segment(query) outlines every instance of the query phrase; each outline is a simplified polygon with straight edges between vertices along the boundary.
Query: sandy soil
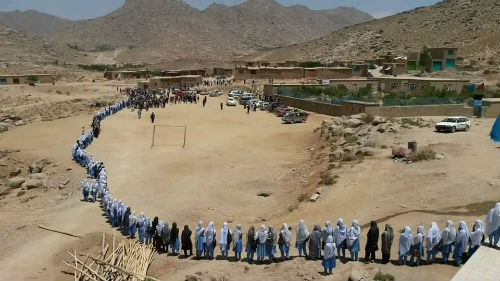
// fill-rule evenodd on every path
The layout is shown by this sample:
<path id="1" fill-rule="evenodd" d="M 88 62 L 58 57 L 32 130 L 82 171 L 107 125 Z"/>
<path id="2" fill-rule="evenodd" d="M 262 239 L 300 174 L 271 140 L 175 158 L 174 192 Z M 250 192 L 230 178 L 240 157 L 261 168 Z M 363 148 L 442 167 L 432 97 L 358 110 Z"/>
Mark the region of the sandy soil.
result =
<path id="1" fill-rule="evenodd" d="M 336 185 L 325 188 L 322 197 L 316 202 L 297 202 L 300 194 L 318 187 L 318 175 L 326 169 L 328 148 L 320 143 L 318 135 L 314 131 L 325 117 L 313 113 L 305 124 L 284 125 L 270 113 L 260 111 L 246 115 L 241 106 L 219 109 L 221 98 L 209 98 L 206 109 L 199 104 L 179 104 L 155 111 L 158 125 L 187 125 L 186 147 L 159 145 L 180 144 L 183 134 L 177 128 L 157 127 L 156 147 L 151 148 L 152 126 L 146 112 L 140 121 L 134 112 L 125 110 L 103 122 L 103 135 L 90 148 L 90 152 L 106 163 L 109 176 L 108 182 L 115 197 L 125 200 L 136 211 L 194 227 L 196 220 L 215 221 L 218 231 L 223 221 L 243 224 L 245 232 L 249 225 L 271 224 L 277 227 L 283 222 L 296 226 L 298 220 L 303 217 L 311 230 L 313 224 L 324 224 L 325 220 L 335 221 L 339 216 L 348 222 L 355 218 L 364 226 L 371 220 L 377 220 L 382 230 L 384 223 L 391 223 L 398 231 L 408 224 L 413 228 L 422 223 L 428 228 L 431 221 L 437 221 L 441 228 L 447 219 L 472 221 L 483 216 L 499 197 L 498 148 L 486 137 L 494 120 L 476 120 L 471 131 L 452 134 L 438 134 L 427 128 L 406 129 L 395 135 L 379 137 L 379 145 L 406 145 L 407 141 L 415 139 L 420 147 L 429 146 L 445 155 L 445 159 L 408 164 L 393 162 L 389 157 L 390 149 L 382 149 L 378 155 L 366 158 L 362 163 L 345 164 L 332 172 L 339 175 Z M 13 199 L 0 207 L 1 240 L 0 280 L 66 280 L 70 278 L 60 260 L 68 258 L 63 253 L 70 248 L 100 242 L 100 233 L 112 231 L 96 204 L 80 202 L 79 181 L 85 174 L 84 170 L 70 160 L 70 147 L 81 131 L 81 127 L 90 124 L 92 108 L 87 107 L 75 116 L 46 122 L 37 117 L 26 125 L 14 128 L 0 135 L 0 150 L 21 150 L 7 155 L 8 163 L 49 158 L 58 165 L 50 168 L 54 178 L 59 176 L 70 179 L 71 187 L 46 193 L 55 196 L 66 191 L 65 199 L 46 204 L 48 196 L 42 193 L 28 204 Z M 257 279 L 278 280 L 346 280 L 353 266 L 370 278 L 379 270 L 393 275 L 399 280 L 449 280 L 458 269 L 452 266 L 435 264 L 419 268 L 401 267 L 390 264 L 339 263 L 333 277 L 321 276 L 321 263 L 295 258 L 289 262 L 261 265 L 249 265 L 243 262 L 201 261 L 161 255 L 153 263 L 150 274 L 163 280 L 182 280 L 187 275 L 195 275 L 202 280 L 253 280 Z M 109 83 L 63 85 L 82 89 L 77 98 L 116 98 L 116 85 Z M 23 101 L 15 101 L 15 87 L 1 87 L 0 98 L 12 102 L 1 109 L 21 112 Z M 63 96 L 64 103 L 73 96 L 59 95 L 47 85 L 47 90 L 31 94 L 33 99 L 39 98 L 54 105 Z M 37 229 L 37 223 L 86 236 L 80 240 Z M 360 257 L 364 256 L 366 225 L 362 235 Z M 397 245 L 395 241 L 391 258 L 396 257 Z M 256 196 L 263 191 L 271 193 L 269 197 Z M 28 106 L 41 101 L 27 101 Z"/>

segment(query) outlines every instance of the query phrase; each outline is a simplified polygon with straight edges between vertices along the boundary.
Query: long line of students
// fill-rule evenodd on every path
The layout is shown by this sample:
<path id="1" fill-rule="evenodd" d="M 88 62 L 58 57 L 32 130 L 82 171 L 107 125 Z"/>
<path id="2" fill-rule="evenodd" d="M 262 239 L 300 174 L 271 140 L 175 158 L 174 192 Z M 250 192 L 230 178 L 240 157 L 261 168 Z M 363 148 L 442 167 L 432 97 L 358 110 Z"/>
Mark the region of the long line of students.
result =
<path id="1" fill-rule="evenodd" d="M 101 110 L 95 115 L 91 130 L 83 133 L 72 148 L 72 156 L 74 160 L 87 169 L 88 174 L 94 179 L 92 184 L 82 179 L 82 190 L 85 201 L 91 193 L 94 203 L 100 196 L 101 206 L 113 227 L 117 227 L 132 239 L 138 234 L 139 243 L 153 244 L 159 252 L 168 252 L 170 246 L 172 253 L 178 254 L 181 248 L 186 256 L 191 255 L 195 247 L 196 258 L 213 259 L 218 240 L 214 222 L 210 222 L 205 230 L 202 221 L 198 222 L 194 234 L 194 246 L 191 240 L 192 232 L 186 224 L 179 239 L 179 230 L 175 221 L 170 229 L 169 222 L 160 221 L 157 216 L 152 221 L 141 212 L 138 218 L 133 210 L 122 202 L 112 197 L 109 191 L 105 166 L 84 149 L 94 141 L 95 124 L 131 105 L 130 101 L 120 101 L 113 105 Z M 496 247 L 500 239 L 500 203 L 496 203 L 486 216 L 486 231 L 481 220 L 475 220 L 471 233 L 463 220 L 459 222 L 458 232 L 453 226 L 452 221 L 448 220 L 442 233 L 436 222 L 432 222 L 426 235 L 423 225 L 418 226 L 416 234 L 412 235 L 411 227 L 407 226 L 402 230 L 399 239 L 398 260 L 401 265 L 406 264 L 409 256 L 411 265 L 420 266 L 424 257 L 424 241 L 428 263 L 434 262 L 437 254 L 442 252 L 442 263 L 447 263 L 451 253 L 453 253 L 454 264 L 458 266 L 474 254 L 484 241 L 484 233 L 488 236 L 490 245 Z M 349 228 L 340 217 L 335 227 L 328 220 L 323 229 L 316 224 L 310 234 L 304 220 L 300 220 L 296 229 L 296 237 L 295 246 L 300 257 L 304 256 L 313 260 L 321 260 L 326 274 L 330 274 L 336 265 L 336 257 L 345 259 L 345 251 L 348 250 L 352 261 L 359 261 L 361 228 L 357 220 L 353 220 Z M 278 234 L 272 226 L 261 225 L 257 232 L 253 225 L 248 228 L 245 250 L 247 262 L 252 262 L 256 253 L 258 263 L 267 259 L 272 262 L 276 260 L 277 248 L 280 252 L 282 261 L 290 259 L 290 250 L 292 243 L 292 228 L 284 222 Z M 242 226 L 238 225 L 231 231 L 227 222 L 224 222 L 220 232 L 219 245 L 222 258 L 227 259 L 231 248 L 237 260 L 242 260 L 241 254 L 243 250 L 243 233 Z M 365 262 L 375 262 L 375 254 L 378 250 L 379 230 L 376 222 L 372 220 L 367 236 L 367 242 L 365 248 Z M 389 263 L 392 244 L 395 236 L 391 225 L 386 223 L 384 232 L 380 235 L 381 241 L 382 263 Z"/>

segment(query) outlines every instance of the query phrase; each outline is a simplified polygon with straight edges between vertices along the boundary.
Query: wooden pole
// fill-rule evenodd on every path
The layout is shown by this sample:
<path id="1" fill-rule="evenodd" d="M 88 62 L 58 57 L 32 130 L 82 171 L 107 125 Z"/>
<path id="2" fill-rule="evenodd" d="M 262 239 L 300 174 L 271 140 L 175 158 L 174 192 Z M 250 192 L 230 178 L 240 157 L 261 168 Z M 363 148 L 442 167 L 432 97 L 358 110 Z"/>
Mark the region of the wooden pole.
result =
<path id="1" fill-rule="evenodd" d="M 152 280 L 159 281 L 158 279 L 148 276 L 137 273 L 132 272 L 122 268 L 118 266 L 113 265 L 105 262 L 99 259 L 95 258 L 91 257 L 93 256 L 88 256 L 92 259 L 97 261 L 96 262 L 102 263 L 109 266 L 114 268 L 128 275 L 133 276 L 138 276 L 142 278 L 147 278 Z"/>
<path id="2" fill-rule="evenodd" d="M 42 225 L 38 225 L 39 228 L 50 231 L 66 235 L 79 238 L 82 238 L 82 236 L 66 232 L 62 231 L 61 231 L 47 227 Z"/>

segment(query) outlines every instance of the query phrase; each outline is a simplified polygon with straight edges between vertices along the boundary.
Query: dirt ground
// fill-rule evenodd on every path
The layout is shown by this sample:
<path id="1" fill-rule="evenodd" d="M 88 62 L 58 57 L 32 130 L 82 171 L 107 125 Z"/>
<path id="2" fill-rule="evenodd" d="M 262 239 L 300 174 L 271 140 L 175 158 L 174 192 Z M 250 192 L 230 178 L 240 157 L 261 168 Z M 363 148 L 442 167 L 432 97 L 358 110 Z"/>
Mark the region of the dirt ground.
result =
<path id="1" fill-rule="evenodd" d="M 102 126 L 102 135 L 88 150 L 106 164 L 110 189 L 115 198 L 122 199 L 136 211 L 193 228 L 198 220 L 214 221 L 219 232 L 223 221 L 228 221 L 232 230 L 235 224 L 242 224 L 245 232 L 250 225 L 274 225 L 277 229 L 284 221 L 295 227 L 299 219 L 304 218 L 311 232 L 314 223 L 323 225 L 326 220 L 334 222 L 341 216 L 349 225 L 352 219 L 357 219 L 363 227 L 360 257 L 364 257 L 367 224 L 371 220 L 378 220 L 381 231 L 386 223 L 391 223 L 396 232 L 408 225 L 415 229 L 421 223 L 427 228 L 433 220 L 443 229 L 446 219 L 465 220 L 470 226 L 476 218 L 482 218 L 498 199 L 500 192 L 498 145 L 489 141 L 488 134 L 493 123 L 492 119 L 474 120 L 471 131 L 452 134 L 437 134 L 430 128 L 403 129 L 397 134 L 379 137 L 378 144 L 405 146 L 408 141 L 417 140 L 419 147 L 428 146 L 445 155 L 444 159 L 407 164 L 391 161 L 389 148 L 381 149 L 375 157 L 366 157 L 362 163 L 345 164 L 333 172 L 338 175 L 337 183 L 327 188 L 317 202 L 298 202 L 299 195 L 318 187 L 319 174 L 326 170 L 328 150 L 320 141 L 316 129 L 327 116 L 312 114 L 305 124 L 284 125 L 271 113 L 259 111 L 247 115 L 241 106 L 219 108 L 224 98 L 208 98 L 207 108 L 200 104 L 178 104 L 155 110 L 158 125 L 187 126 L 185 148 L 179 145 L 184 141 L 182 129 L 163 126 L 156 127 L 155 147 L 151 148 L 153 127 L 146 111 L 139 121 L 135 112 L 125 110 L 105 120 Z M 67 280 L 71 278 L 61 260 L 69 258 L 63 253 L 70 248 L 88 249 L 100 242 L 101 232 L 112 232 L 97 204 L 81 202 L 79 184 L 86 171 L 70 160 L 71 147 L 82 128 L 90 123 L 96 100 L 107 102 L 120 98 L 115 88 L 124 84 L 97 81 L 48 85 L 32 88 L 17 86 L 0 87 L 1 113 L 16 114 L 26 120 L 26 125 L 11 128 L 0 136 L 0 151 L 17 150 L 4 157 L 7 167 L 23 167 L 40 159 L 50 159 L 51 163 L 45 170 L 54 186 L 29 191 L 21 197 L 11 193 L 0 198 L 0 246 L 0 280 Z M 454 266 L 437 264 L 415 268 L 404 266 L 339 262 L 333 276 L 323 276 L 321 263 L 295 257 L 292 261 L 260 265 L 231 261 L 203 261 L 160 255 L 154 261 L 148 274 L 163 280 L 184 280 L 188 274 L 203 280 L 347 280 L 353 266 L 370 280 L 378 270 L 391 274 L 398 280 L 449 280 L 458 271 Z M 86 236 L 81 239 L 64 236 L 38 229 L 39 224 Z M 397 256 L 397 236 L 392 249 L 392 260 Z M 63 188 L 57 188 L 58 183 L 69 179 L 69 184 Z M 256 196 L 263 192 L 270 193 L 269 197 Z M 294 248 L 292 256 L 298 255 Z"/>

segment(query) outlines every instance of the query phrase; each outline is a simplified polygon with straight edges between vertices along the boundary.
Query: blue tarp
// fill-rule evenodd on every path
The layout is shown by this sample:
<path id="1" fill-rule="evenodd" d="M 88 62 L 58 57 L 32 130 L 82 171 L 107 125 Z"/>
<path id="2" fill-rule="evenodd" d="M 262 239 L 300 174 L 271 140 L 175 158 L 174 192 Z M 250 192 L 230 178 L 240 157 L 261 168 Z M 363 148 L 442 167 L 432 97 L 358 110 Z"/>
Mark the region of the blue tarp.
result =
<path id="1" fill-rule="evenodd" d="M 490 135 L 491 140 L 495 141 L 496 142 L 500 142 L 500 115 L 498 115 L 491 130 Z"/>

